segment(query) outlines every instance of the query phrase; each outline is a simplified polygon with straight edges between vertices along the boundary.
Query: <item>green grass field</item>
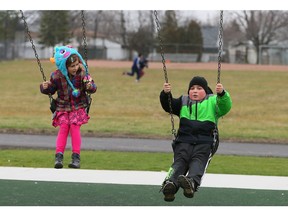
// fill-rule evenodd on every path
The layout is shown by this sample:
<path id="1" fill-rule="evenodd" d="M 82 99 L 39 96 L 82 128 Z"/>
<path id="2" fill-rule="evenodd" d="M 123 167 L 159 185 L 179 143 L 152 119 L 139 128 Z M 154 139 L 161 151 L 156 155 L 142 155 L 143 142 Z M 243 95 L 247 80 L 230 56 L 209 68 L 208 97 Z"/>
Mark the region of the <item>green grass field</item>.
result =
<path id="1" fill-rule="evenodd" d="M 91 118 L 88 124 L 82 127 L 83 133 L 98 136 L 126 136 L 171 138 L 171 125 L 169 115 L 162 110 L 159 100 L 159 96 L 164 80 L 163 71 L 159 69 L 148 68 L 140 83 L 136 84 L 133 78 L 121 75 L 123 70 L 129 70 L 130 66 L 126 68 L 109 68 L 89 67 L 90 72 L 99 88 L 94 95 L 90 113 Z M 288 77 L 288 73 L 273 71 L 245 71 L 233 70 L 229 71 L 221 69 L 221 81 L 226 89 L 231 93 L 233 104 L 232 110 L 224 118 L 220 119 L 219 124 L 221 139 L 248 142 L 254 142 L 287 143 L 288 135 L 287 131 L 288 127 L 287 123 L 288 119 L 287 110 L 288 106 L 286 84 Z M 0 76 L 1 83 L 0 88 L 2 95 L 0 107 L 1 122 L 0 131 L 11 131 L 39 133 L 57 133 L 51 125 L 51 116 L 48 97 L 40 93 L 39 85 L 43 80 L 36 61 L 10 61 L 8 62 L 1 62 L 2 72 Z M 195 75 L 205 76 L 213 89 L 216 82 L 217 70 L 198 70 L 176 69 L 168 70 L 169 80 L 172 84 L 173 96 L 178 97 L 182 94 L 186 94 L 190 79 Z M 48 79 L 55 66 L 49 62 L 43 62 L 44 74 Z M 178 119 L 175 117 L 175 126 L 178 127 Z"/>
<path id="2" fill-rule="evenodd" d="M 82 133 L 94 136 L 117 136 L 153 138 L 171 138 L 171 125 L 169 115 L 163 111 L 159 102 L 159 96 L 164 80 L 163 71 L 159 69 L 146 69 L 146 73 L 140 83 L 135 83 L 133 78 L 121 75 L 123 71 L 130 68 L 109 68 L 89 67 L 90 72 L 98 87 L 96 94 L 92 95 L 93 100 L 90 112 L 91 119 L 88 124 L 82 127 Z M 287 143 L 288 134 L 287 129 L 288 116 L 286 112 L 288 105 L 286 100 L 287 90 L 285 89 L 288 73 L 273 71 L 244 71 L 234 70 L 228 71 L 222 69 L 221 80 L 225 87 L 231 94 L 233 102 L 233 107 L 229 114 L 219 121 L 220 137 L 222 141 L 226 140 L 277 143 Z M 51 126 L 51 114 L 49 108 L 49 100 L 47 96 L 40 93 L 39 86 L 42 81 L 42 76 L 39 70 L 37 63 L 33 61 L 7 61 L 1 62 L 2 70 L 0 74 L 2 96 L 0 106 L 0 113 L 1 119 L 0 132 L 12 132 L 50 134 L 56 134 L 57 130 Z M 288 175 L 283 171 L 287 165 L 287 159 L 275 158 L 274 164 L 280 164 L 285 167 L 279 166 L 279 170 L 269 166 L 262 162 L 271 160 L 266 158 L 246 158 L 232 157 L 228 159 L 217 155 L 211 164 L 211 172 L 222 173 L 262 173 L 266 175 Z M 175 97 L 186 93 L 190 79 L 195 75 L 205 76 L 212 87 L 216 80 L 216 70 L 198 70 L 177 69 L 169 70 L 168 64 L 168 71 L 169 79 L 172 84 L 172 91 Z M 148 156 L 151 160 L 151 167 L 139 167 L 139 163 L 133 163 L 127 164 L 123 162 L 123 155 L 110 152 L 105 152 L 106 157 L 104 161 L 112 159 L 111 164 L 123 164 L 119 169 L 132 168 L 143 170 L 166 170 L 170 165 L 172 155 L 157 156 L 153 154 Z M 29 153 L 21 156 L 22 150 L 11 150 L 1 160 L 1 166 L 9 166 L 7 155 L 14 155 L 20 163 L 13 162 L 13 166 L 31 166 L 50 167 L 53 162 L 53 153 L 44 153 L 50 160 L 42 160 L 36 155 L 44 155 L 41 151 L 37 154 Z M 87 156 L 83 156 L 83 167 L 92 169 L 99 168 L 93 161 L 96 154 L 101 154 L 101 152 L 94 153 L 87 152 Z M 56 66 L 49 62 L 42 63 L 47 80 Z M 225 165 L 231 164 L 231 160 L 235 160 L 235 164 L 243 164 L 249 161 L 249 165 L 230 167 Z M 218 170 L 214 170 L 213 164 L 220 162 L 224 165 L 216 165 Z M 166 158 L 162 165 L 157 165 L 162 158 Z M 178 127 L 178 119 L 175 117 L 175 126 Z M 26 158 L 33 158 L 31 163 Z M 27 162 L 23 165 L 21 161 Z M 149 164 L 149 160 L 144 163 Z M 134 155 L 129 157 L 138 157 Z M 114 156 L 116 161 L 112 160 Z"/>

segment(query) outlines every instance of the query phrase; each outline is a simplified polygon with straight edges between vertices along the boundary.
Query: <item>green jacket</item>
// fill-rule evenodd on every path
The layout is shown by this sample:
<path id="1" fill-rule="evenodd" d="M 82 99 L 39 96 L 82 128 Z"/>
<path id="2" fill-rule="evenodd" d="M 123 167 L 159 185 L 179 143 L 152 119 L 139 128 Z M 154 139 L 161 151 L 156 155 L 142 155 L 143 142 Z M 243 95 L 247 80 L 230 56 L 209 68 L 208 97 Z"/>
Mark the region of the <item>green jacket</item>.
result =
<path id="1" fill-rule="evenodd" d="M 182 96 L 178 98 L 173 98 L 171 93 L 171 101 L 172 113 L 180 118 L 179 127 L 176 138 L 176 142 L 183 142 L 195 144 L 204 143 L 208 143 L 213 142 L 213 131 L 217 123 L 219 118 L 223 116 L 229 112 L 232 106 L 232 101 L 230 95 L 226 90 L 220 95 L 207 94 L 205 98 L 201 101 L 195 101 L 190 99 L 188 95 Z M 163 91 L 161 91 L 160 96 L 160 102 L 162 107 L 165 111 L 170 113 L 168 98 L 169 94 L 167 94 Z M 218 104 L 217 114 L 216 112 L 217 104 Z"/>

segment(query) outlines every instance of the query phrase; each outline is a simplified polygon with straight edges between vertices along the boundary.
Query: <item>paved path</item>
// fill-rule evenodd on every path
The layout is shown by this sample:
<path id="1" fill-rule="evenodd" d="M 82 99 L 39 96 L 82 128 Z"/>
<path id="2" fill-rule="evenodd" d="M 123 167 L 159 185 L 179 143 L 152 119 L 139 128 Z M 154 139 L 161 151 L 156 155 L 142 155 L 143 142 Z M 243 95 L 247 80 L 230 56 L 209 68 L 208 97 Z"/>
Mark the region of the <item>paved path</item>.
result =
<path id="1" fill-rule="evenodd" d="M 160 152 L 172 152 L 171 144 L 171 140 L 140 139 L 124 138 L 108 138 L 86 137 L 82 137 L 82 149 L 89 150 L 104 150 L 125 151 L 129 151 Z M 235 143 L 225 143 L 221 143 L 216 154 L 233 155 L 263 156 L 288 157 L 288 145 L 282 144 L 269 144 Z M 26 148 L 37 148 L 54 149 L 56 136 L 42 135 L 34 135 L 12 134 L 0 134 L 0 148 L 13 148 L 17 147 Z M 70 148 L 70 138 L 68 138 L 67 148 Z"/>
<path id="2" fill-rule="evenodd" d="M 13 180 L 40 181 L 65 182 L 99 183 L 112 184 L 122 184 L 145 185 L 153 185 L 160 186 L 166 176 L 166 172 L 146 171 L 131 171 L 103 170 L 73 169 L 34 168 L 12 167 L 0 167 L 0 179 Z M 228 174 L 210 174 L 206 173 L 201 185 L 202 187 L 225 188 L 251 189 L 274 190 L 288 190 L 288 177 L 266 176 L 256 176 Z"/>

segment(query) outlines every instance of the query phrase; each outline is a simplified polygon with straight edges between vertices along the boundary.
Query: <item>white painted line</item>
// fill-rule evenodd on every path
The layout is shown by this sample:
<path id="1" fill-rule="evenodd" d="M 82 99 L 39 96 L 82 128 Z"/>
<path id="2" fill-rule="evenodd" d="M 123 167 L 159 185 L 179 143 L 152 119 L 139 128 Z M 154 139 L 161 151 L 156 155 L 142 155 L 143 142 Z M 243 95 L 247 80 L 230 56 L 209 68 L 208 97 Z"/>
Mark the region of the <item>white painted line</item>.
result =
<path id="1" fill-rule="evenodd" d="M 156 185 L 160 186 L 166 176 L 166 172 L 140 171 L 124 171 L 102 170 L 73 169 L 33 168 L 6 167 L 0 167 L 0 179 L 13 180 L 45 181 L 58 182 L 71 182 L 94 183 L 117 184 L 149 185 Z M 201 187 L 228 188 L 253 189 L 282 190 L 288 190 L 288 177 L 262 176 L 237 175 L 217 174 L 211 174 L 207 173 L 204 177 Z"/>
<path id="2" fill-rule="evenodd" d="M 206 174 L 204 177 L 203 184 L 202 182 L 202 187 L 207 187 L 228 188 L 232 188 L 253 189 L 276 190 L 288 190 L 288 177 L 272 176 L 267 176 L 245 175 L 238 175 L 218 174 Z"/>

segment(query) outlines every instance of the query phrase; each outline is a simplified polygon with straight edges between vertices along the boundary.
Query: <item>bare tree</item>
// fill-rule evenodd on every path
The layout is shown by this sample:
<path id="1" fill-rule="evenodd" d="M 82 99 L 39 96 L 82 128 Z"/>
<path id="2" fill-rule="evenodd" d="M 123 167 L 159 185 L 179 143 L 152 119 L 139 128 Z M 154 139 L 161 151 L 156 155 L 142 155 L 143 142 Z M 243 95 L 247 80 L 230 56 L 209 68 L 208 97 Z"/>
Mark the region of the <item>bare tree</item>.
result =
<path id="1" fill-rule="evenodd" d="M 256 11 L 254 10 L 249 11 L 235 12 L 237 19 L 234 20 L 240 25 L 245 34 L 247 40 L 252 41 L 256 49 L 257 53 L 257 63 L 259 63 L 259 50 L 261 45 L 269 45 L 277 39 L 277 32 L 278 32 L 288 27 L 288 11 L 263 10 L 263 11 L 258 10 Z"/>
<path id="2" fill-rule="evenodd" d="M 126 37 L 127 33 L 126 27 L 125 25 L 126 21 L 125 16 L 123 11 L 121 11 L 121 33 L 122 43 L 124 47 L 127 47 L 127 35 Z"/>
<path id="3" fill-rule="evenodd" d="M 137 11 L 137 16 L 139 25 L 138 26 L 135 30 L 131 29 L 127 31 L 128 37 L 128 44 L 130 51 L 134 50 L 138 52 L 138 53 L 142 53 L 146 57 L 153 48 L 155 43 L 154 32 L 155 34 L 154 24 L 151 11 Z"/>
<path id="4" fill-rule="evenodd" d="M 240 42 L 238 41 L 242 41 L 246 38 L 245 35 L 241 29 L 239 24 L 236 19 L 233 19 L 231 20 L 223 26 L 224 30 L 224 33 L 223 31 L 225 41 L 229 42 L 233 41 L 235 45 L 236 44 Z"/>

